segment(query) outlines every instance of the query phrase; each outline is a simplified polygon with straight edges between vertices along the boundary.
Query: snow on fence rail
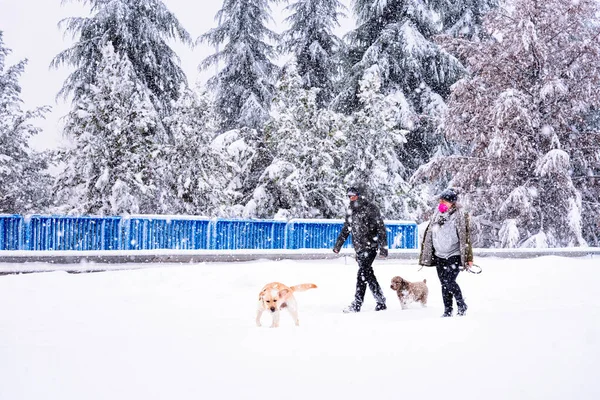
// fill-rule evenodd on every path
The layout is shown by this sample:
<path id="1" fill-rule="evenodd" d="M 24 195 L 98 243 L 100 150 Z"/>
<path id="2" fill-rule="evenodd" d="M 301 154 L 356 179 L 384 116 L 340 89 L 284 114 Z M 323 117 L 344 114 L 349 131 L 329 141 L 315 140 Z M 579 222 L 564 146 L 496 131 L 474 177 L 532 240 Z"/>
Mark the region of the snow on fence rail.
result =
<path id="1" fill-rule="evenodd" d="M 0 215 L 0 250 L 88 251 L 133 250 L 230 250 L 332 249 L 343 224 L 342 220 L 297 219 L 288 221 L 248 219 L 211 219 L 206 217 L 137 215 L 124 217 L 72 216 L 47 216 L 35 215 L 25 218 L 19 215 Z M 393 249 L 416 249 L 418 245 L 417 225 L 414 221 L 386 221 L 388 236 L 388 248 Z M 348 239 L 343 247 L 352 247 Z"/>

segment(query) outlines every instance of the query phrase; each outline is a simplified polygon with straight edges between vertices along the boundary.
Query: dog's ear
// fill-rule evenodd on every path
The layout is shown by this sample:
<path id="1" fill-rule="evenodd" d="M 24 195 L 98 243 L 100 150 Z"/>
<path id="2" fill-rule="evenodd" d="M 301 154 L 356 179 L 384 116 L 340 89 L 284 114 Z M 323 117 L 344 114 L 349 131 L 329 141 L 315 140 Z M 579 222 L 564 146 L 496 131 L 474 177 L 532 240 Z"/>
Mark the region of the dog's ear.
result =
<path id="1" fill-rule="evenodd" d="M 287 296 L 290 292 L 290 290 L 288 289 L 283 289 L 278 292 L 279 298 L 283 298 Z"/>
<path id="2" fill-rule="evenodd" d="M 426 279 L 425 280 L 424 278 L 423 283 L 426 283 Z"/>
<path id="3" fill-rule="evenodd" d="M 265 293 L 264 289 L 263 292 L 262 290 L 259 294 L 258 300 L 261 301 L 262 301 Z"/>

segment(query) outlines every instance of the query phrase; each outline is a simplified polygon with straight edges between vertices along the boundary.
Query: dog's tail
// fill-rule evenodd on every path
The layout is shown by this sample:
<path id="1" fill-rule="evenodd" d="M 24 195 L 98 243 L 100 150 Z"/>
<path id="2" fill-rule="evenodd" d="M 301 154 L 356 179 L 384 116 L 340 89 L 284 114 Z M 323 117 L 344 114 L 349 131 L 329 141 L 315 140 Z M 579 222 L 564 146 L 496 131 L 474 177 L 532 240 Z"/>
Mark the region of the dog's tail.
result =
<path id="1" fill-rule="evenodd" d="M 310 289 L 317 288 L 317 285 L 316 285 L 312 283 L 306 283 L 302 284 L 296 285 L 290 287 L 290 289 L 294 292 L 298 292 L 305 291 Z"/>

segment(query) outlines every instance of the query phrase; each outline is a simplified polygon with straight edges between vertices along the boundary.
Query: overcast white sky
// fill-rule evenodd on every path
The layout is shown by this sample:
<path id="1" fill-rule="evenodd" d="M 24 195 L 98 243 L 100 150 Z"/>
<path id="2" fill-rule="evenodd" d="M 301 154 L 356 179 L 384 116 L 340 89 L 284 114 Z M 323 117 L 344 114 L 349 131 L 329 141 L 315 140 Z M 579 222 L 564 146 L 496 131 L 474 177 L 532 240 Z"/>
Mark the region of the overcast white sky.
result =
<path id="1" fill-rule="evenodd" d="M 23 59 L 28 59 L 28 63 L 20 81 L 22 88 L 22 98 L 24 102 L 24 108 L 28 109 L 43 105 L 50 105 L 54 108 L 45 120 L 36 124 L 45 130 L 30 143 L 35 149 L 53 148 L 61 143 L 61 117 L 68 113 L 69 104 L 55 98 L 70 70 L 64 67 L 57 70 L 49 68 L 51 61 L 57 54 L 71 45 L 71 37 L 63 37 L 63 31 L 58 28 L 58 22 L 63 18 L 89 15 L 89 7 L 85 7 L 77 0 L 63 2 L 59 0 L 0 0 L 0 29 L 3 33 L 5 46 L 13 51 L 7 60 L 9 66 Z M 181 23 L 194 39 L 215 25 L 214 16 L 222 5 L 222 0 L 162 0 L 167 8 L 174 13 Z M 201 46 L 191 49 L 175 42 L 172 46 L 181 59 L 181 66 L 187 75 L 189 83 L 203 82 L 215 71 L 206 71 L 201 74 L 196 69 L 201 60 L 215 51 L 205 46 Z M 281 12 L 282 7 L 273 7 L 275 21 L 278 26 L 272 27 L 280 32 L 285 14 Z M 352 21 L 345 20 L 337 33 L 341 34 L 352 28 Z M 351 0 L 341 0 L 348 8 Z"/>

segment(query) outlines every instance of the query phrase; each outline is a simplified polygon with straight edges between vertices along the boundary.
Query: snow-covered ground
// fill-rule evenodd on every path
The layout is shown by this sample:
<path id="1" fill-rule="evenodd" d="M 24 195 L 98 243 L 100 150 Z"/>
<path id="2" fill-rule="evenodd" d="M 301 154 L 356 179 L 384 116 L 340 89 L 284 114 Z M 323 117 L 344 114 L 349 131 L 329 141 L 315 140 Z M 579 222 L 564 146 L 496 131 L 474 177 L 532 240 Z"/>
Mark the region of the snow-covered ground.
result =
<path id="1" fill-rule="evenodd" d="M 388 311 L 376 312 L 370 291 L 362 313 L 349 315 L 340 312 L 352 300 L 357 266 L 350 257 L 323 261 L 260 261 L 240 263 L 164 264 L 151 268 L 84 274 L 60 272 L 0 276 L 0 400 L 167 399 L 463 399 L 599 399 L 598 366 L 600 359 L 600 258 L 543 257 L 534 259 L 481 258 L 475 261 L 484 268 L 481 275 L 462 273 L 458 279 L 470 308 L 467 317 L 443 319 L 439 283 L 434 270 L 399 260 L 376 261 L 375 271 L 388 299 Z M 300 326 L 295 328 L 288 314 L 282 314 L 280 329 L 269 329 L 270 316 L 264 313 L 262 329 L 254 325 L 257 295 L 263 284 L 276 280 L 290 285 L 314 281 L 320 288 L 297 294 L 300 312 Z M 411 280 L 427 278 L 431 305 L 403 310 L 388 284 L 395 274 Z"/>

